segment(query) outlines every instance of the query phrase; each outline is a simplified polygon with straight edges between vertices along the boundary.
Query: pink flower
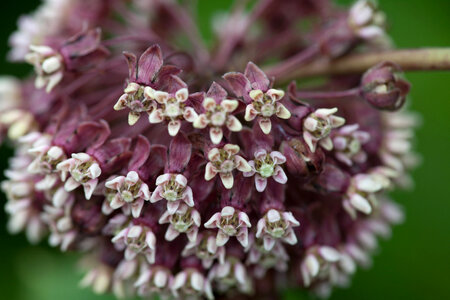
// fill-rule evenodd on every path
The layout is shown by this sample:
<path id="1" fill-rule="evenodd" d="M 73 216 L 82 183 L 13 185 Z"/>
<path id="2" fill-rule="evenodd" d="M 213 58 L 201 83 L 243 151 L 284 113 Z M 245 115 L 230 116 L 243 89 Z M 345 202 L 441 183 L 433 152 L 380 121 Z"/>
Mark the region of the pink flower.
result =
<path id="1" fill-rule="evenodd" d="M 173 174 L 167 173 L 157 177 L 156 182 L 157 186 L 150 199 L 151 202 L 154 203 L 163 199 L 167 200 L 167 210 L 170 214 L 174 214 L 179 208 L 182 203 L 186 204 L 190 207 L 194 206 L 193 196 L 192 189 L 187 185 L 187 181 L 186 177 L 180 174 Z"/>
<path id="2" fill-rule="evenodd" d="M 286 162 L 286 157 L 277 151 L 273 151 L 269 153 L 265 150 L 261 149 L 254 153 L 255 159 L 248 162 L 252 169 L 252 171 L 243 173 L 245 177 L 253 176 L 256 172 L 255 179 L 255 185 L 258 192 L 263 192 L 267 185 L 267 179 L 271 177 L 277 182 L 283 184 L 287 183 L 287 177 L 284 171 L 280 165 Z"/>
<path id="3" fill-rule="evenodd" d="M 83 186 L 86 198 L 86 199 L 90 199 L 94 190 L 97 185 L 99 177 L 101 173 L 101 169 L 99 165 L 94 158 L 89 155 L 85 153 L 73 153 L 72 157 L 59 163 L 56 167 L 61 173 L 61 179 L 66 182 L 64 186 L 67 191 L 72 191 L 81 185 Z M 69 178 L 67 178 L 67 174 L 71 174 Z"/>
<path id="4" fill-rule="evenodd" d="M 107 191 L 109 204 L 112 209 L 117 209 L 123 206 L 128 204 L 131 206 L 131 210 L 133 217 L 138 218 L 144 205 L 144 201 L 150 200 L 150 192 L 147 184 L 140 179 L 138 174 L 134 171 L 130 171 L 126 176 L 118 176 L 112 179 L 108 180 L 105 184 Z"/>
<path id="5" fill-rule="evenodd" d="M 161 266 L 154 266 L 143 265 L 141 268 L 140 274 L 138 278 L 135 283 L 136 288 L 137 286 L 139 296 L 143 297 L 152 296 L 156 294 L 160 297 L 170 297 L 172 293 L 170 289 L 173 284 L 173 278 L 172 274 L 168 268 Z"/>
<path id="6" fill-rule="evenodd" d="M 230 236 L 236 236 L 237 240 L 240 242 L 243 247 L 247 247 L 248 243 L 248 230 L 251 226 L 249 219 L 246 213 L 238 210 L 230 206 L 227 206 L 222 208 L 221 212 L 216 213 L 204 224 L 205 228 L 218 228 L 216 243 L 218 247 L 225 245 L 228 241 Z"/>
<path id="7" fill-rule="evenodd" d="M 219 291 L 223 292 L 227 292 L 236 286 L 239 291 L 246 293 L 250 293 L 253 287 L 245 266 L 241 263 L 239 259 L 232 257 L 228 257 L 224 263 L 217 264 L 212 267 L 208 275 L 208 279 L 217 284 Z"/>
<path id="8" fill-rule="evenodd" d="M 312 113 L 304 120 L 303 125 L 303 137 L 312 152 L 314 152 L 318 143 L 321 146 L 325 149 L 329 151 L 333 149 L 333 143 L 329 135 L 332 129 L 342 126 L 345 122 L 344 118 L 335 116 L 333 115 L 337 112 L 337 108 L 333 108 L 331 109 L 318 109 Z"/>
<path id="9" fill-rule="evenodd" d="M 341 259 L 341 255 L 337 250 L 332 247 L 326 246 L 318 246 L 316 247 L 312 247 L 307 250 L 307 253 L 301 264 L 301 271 L 304 285 L 308 287 L 314 279 L 318 278 L 322 279 L 330 276 L 330 265 L 336 263 Z"/>
<path id="10" fill-rule="evenodd" d="M 242 125 L 240 122 L 232 113 L 238 108 L 239 102 L 235 100 L 226 99 L 227 93 L 221 86 L 214 82 L 211 86 L 202 104 L 205 113 L 199 115 L 193 124 L 193 128 L 204 128 L 208 126 L 210 127 L 210 139 L 215 144 L 219 144 L 223 137 L 223 131 L 222 127 L 226 126 L 231 131 L 238 132 L 242 129 Z"/>
<path id="11" fill-rule="evenodd" d="M 202 261 L 203 267 L 207 269 L 210 268 L 216 258 L 220 264 L 224 263 L 225 255 L 225 246 L 217 246 L 215 234 L 208 231 L 203 231 L 197 235 L 196 240 L 188 242 L 185 247 L 182 253 L 182 256 L 186 257 L 194 255 Z"/>
<path id="12" fill-rule="evenodd" d="M 270 82 L 266 74 L 254 64 L 249 62 L 244 74 L 233 72 L 225 74 L 224 77 L 228 82 L 237 96 L 242 96 L 247 103 L 244 119 L 247 121 L 251 121 L 258 117 L 258 122 L 261 129 L 265 134 L 269 134 L 271 130 L 272 124 L 270 118 L 273 116 L 283 119 L 288 119 L 292 116 L 289 111 L 280 101 L 285 96 L 285 91 L 269 88 Z"/>
<path id="13" fill-rule="evenodd" d="M 367 0 L 359 0 L 351 7 L 348 18 L 349 26 L 354 30 L 356 35 L 361 38 L 366 39 L 371 39 L 382 36 L 386 33 L 384 31 L 385 21 L 385 17 L 383 13 L 378 11 L 376 5 L 373 1 Z"/>
<path id="14" fill-rule="evenodd" d="M 297 243 L 297 238 L 293 230 L 293 228 L 301 225 L 294 217 L 291 212 L 281 212 L 274 209 L 270 209 L 258 222 L 257 227 L 256 238 L 263 239 L 264 245 L 264 250 L 269 251 L 275 246 L 276 240 L 280 239 L 288 244 L 293 245 Z"/>
<path id="15" fill-rule="evenodd" d="M 201 225 L 201 219 L 200 215 L 198 211 L 182 203 L 172 215 L 169 211 L 165 211 L 159 220 L 159 224 L 164 224 L 169 223 L 165 236 L 166 241 L 171 241 L 175 239 L 181 233 L 185 233 L 191 242 L 196 240 L 199 226 Z"/>
<path id="16" fill-rule="evenodd" d="M 370 134 L 366 132 L 358 130 L 359 126 L 358 124 L 354 124 L 348 125 L 342 127 L 333 135 L 332 140 L 336 154 L 335 155 L 338 160 L 349 166 L 353 166 L 353 162 L 359 163 L 364 163 L 367 159 L 367 155 L 362 148 L 362 145 L 366 143 L 370 140 Z"/>
<path id="17" fill-rule="evenodd" d="M 172 291 L 175 297 L 182 299 L 188 299 L 191 297 L 196 297 L 203 296 L 209 299 L 214 299 L 211 286 L 209 281 L 200 272 L 195 269 L 191 268 L 187 268 L 180 272 L 175 276 L 171 286 Z"/>
<path id="18" fill-rule="evenodd" d="M 143 254 L 149 263 L 153 263 L 155 260 L 156 242 L 156 238 L 154 234 L 150 228 L 144 225 L 136 225 L 130 224 L 121 230 L 113 237 L 112 242 L 116 244 L 119 249 L 125 249 L 124 256 L 125 254 L 125 259 L 130 260 L 134 259 L 138 254 Z"/>
<path id="19" fill-rule="evenodd" d="M 208 153 L 208 157 L 209 161 L 206 166 L 205 175 L 205 180 L 209 181 L 213 178 L 218 174 L 225 188 L 229 189 L 233 188 L 234 180 L 232 172 L 235 168 L 236 169 L 242 172 L 250 172 L 251 168 L 247 161 L 238 154 L 240 150 L 239 146 L 231 144 L 227 144 L 220 149 L 216 148 L 211 149 Z"/>
<path id="20" fill-rule="evenodd" d="M 355 219 L 357 211 L 361 212 L 365 214 L 370 214 L 375 206 L 377 206 L 378 201 L 377 200 L 375 194 L 383 189 L 383 185 L 385 182 L 385 176 L 381 177 L 371 174 L 358 174 L 352 178 L 351 183 L 347 190 L 343 203 L 345 210 Z"/>
<path id="21" fill-rule="evenodd" d="M 289 257 L 281 242 L 277 241 L 271 250 L 265 250 L 262 239 L 255 239 L 253 238 L 248 251 L 249 252 L 247 260 L 247 264 L 252 265 L 254 269 L 255 277 L 261 278 L 265 275 L 268 270 L 273 268 L 279 272 L 285 272 L 288 268 Z"/>
<path id="22" fill-rule="evenodd" d="M 161 91 L 155 91 L 154 94 L 155 100 L 160 104 L 160 108 L 156 109 L 149 115 L 149 119 L 150 123 L 160 123 L 167 119 L 168 122 L 168 129 L 169 135 L 174 136 L 178 133 L 181 127 L 181 120 L 185 120 L 192 123 L 198 118 L 198 116 L 194 109 L 185 103 L 188 99 L 189 94 L 187 88 L 182 88 L 177 91 L 173 94 Z"/>
<path id="23" fill-rule="evenodd" d="M 51 92 L 54 87 L 61 81 L 64 75 L 64 64 L 62 56 L 56 51 L 50 47 L 46 46 L 42 46 L 30 45 L 30 52 L 25 56 L 25 60 L 34 66 L 35 71 L 37 75 L 35 82 L 35 86 L 39 89 L 45 87 L 47 92 Z"/>

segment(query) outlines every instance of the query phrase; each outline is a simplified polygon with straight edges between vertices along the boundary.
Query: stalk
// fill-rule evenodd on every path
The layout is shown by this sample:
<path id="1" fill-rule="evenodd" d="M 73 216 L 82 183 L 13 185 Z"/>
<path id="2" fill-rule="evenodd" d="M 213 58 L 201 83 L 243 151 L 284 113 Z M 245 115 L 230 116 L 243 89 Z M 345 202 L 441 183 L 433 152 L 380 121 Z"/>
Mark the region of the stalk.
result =
<path id="1" fill-rule="evenodd" d="M 418 71 L 441 70 L 450 70 L 450 48 L 424 48 L 420 49 L 388 50 L 388 51 L 349 55 L 345 57 L 331 61 L 328 59 L 320 59 L 305 65 L 290 73 L 281 74 L 276 80 L 284 82 L 300 78 L 322 76 L 348 74 L 359 74 L 364 72 L 371 67 L 382 61 L 390 61 L 399 65 L 403 71 Z"/>

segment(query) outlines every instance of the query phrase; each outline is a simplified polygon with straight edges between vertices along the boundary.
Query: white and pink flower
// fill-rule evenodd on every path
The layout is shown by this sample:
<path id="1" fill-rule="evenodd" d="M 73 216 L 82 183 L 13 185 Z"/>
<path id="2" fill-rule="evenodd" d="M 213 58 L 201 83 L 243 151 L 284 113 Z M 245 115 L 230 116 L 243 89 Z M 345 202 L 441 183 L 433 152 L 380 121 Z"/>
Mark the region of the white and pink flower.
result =
<path id="1" fill-rule="evenodd" d="M 166 241 L 171 241 L 175 239 L 181 233 L 185 233 L 188 238 L 191 242 L 196 240 L 199 226 L 201 225 L 201 216 L 197 210 L 182 203 L 177 210 L 172 215 L 169 211 L 165 211 L 159 220 L 159 224 L 164 224 L 169 223 L 165 236 Z"/>
<path id="2" fill-rule="evenodd" d="M 189 94 L 187 88 L 182 88 L 177 91 L 174 95 L 161 91 L 155 91 L 154 96 L 160 107 L 153 111 L 149 116 L 149 122 L 153 124 L 162 122 L 167 119 L 168 123 L 168 132 L 170 136 L 175 136 L 179 131 L 181 127 L 181 122 L 183 119 L 191 123 L 195 121 L 198 117 L 198 115 L 192 107 L 186 105 L 186 101 L 188 100 Z"/>
<path id="3" fill-rule="evenodd" d="M 129 107 L 130 111 L 128 117 L 128 121 L 129 125 L 134 125 L 140 118 L 142 113 L 150 114 L 157 106 L 155 99 L 155 90 L 148 86 L 141 85 L 135 82 L 130 82 L 124 90 L 124 92 L 117 102 L 114 106 L 114 110 L 122 110 Z"/>
<path id="4" fill-rule="evenodd" d="M 157 186 L 150 199 L 151 202 L 154 203 L 159 201 L 163 199 L 167 200 L 167 210 L 170 214 L 174 214 L 179 208 L 182 203 L 183 203 L 190 207 L 194 207 L 193 195 L 192 190 L 187 184 L 187 180 L 185 176 L 178 174 L 167 173 L 157 177 L 156 182 Z"/>
<path id="5" fill-rule="evenodd" d="M 274 247 L 277 240 L 281 240 L 291 245 L 295 245 L 297 242 L 297 238 L 294 232 L 293 228 L 301 225 L 294 217 L 291 212 L 281 212 L 275 209 L 271 209 L 258 221 L 257 228 L 256 237 L 263 240 L 264 250 L 269 251 Z"/>
<path id="6" fill-rule="evenodd" d="M 318 144 L 325 149 L 329 151 L 333 149 L 333 142 L 329 136 L 333 128 L 336 128 L 341 126 L 345 123 L 345 119 L 334 115 L 337 111 L 337 108 L 331 108 L 329 109 L 323 108 L 316 110 L 310 114 L 306 117 L 303 123 L 303 137 L 311 151 L 315 152 L 317 145 Z"/>
<path id="7" fill-rule="evenodd" d="M 226 244 L 231 236 L 235 236 L 244 248 L 248 246 L 248 230 L 251 226 L 251 224 L 248 215 L 244 212 L 237 209 L 231 206 L 226 206 L 222 208 L 221 212 L 216 213 L 204 224 L 205 228 L 218 228 L 216 239 L 217 246 L 222 246 Z"/>
<path id="8" fill-rule="evenodd" d="M 125 205 L 129 205 L 133 216 L 135 218 L 139 217 L 145 201 L 150 201 L 150 192 L 147 184 L 140 179 L 138 173 L 134 171 L 130 171 L 126 176 L 118 176 L 105 182 L 106 192 L 106 197 L 110 207 L 113 209 L 119 209 Z"/>
<path id="9" fill-rule="evenodd" d="M 135 225 L 131 223 L 121 230 L 112 238 L 112 242 L 116 245 L 117 248 L 121 250 L 125 250 L 124 255 L 126 260 L 131 260 L 135 258 L 138 254 L 143 254 L 149 263 L 154 263 L 155 259 L 156 247 L 156 238 L 154 234 L 151 229 L 147 226 L 143 225 Z"/>
<path id="10" fill-rule="evenodd" d="M 265 134 L 269 134 L 271 130 L 272 126 L 270 118 L 275 114 L 278 118 L 285 119 L 289 119 L 291 116 L 291 114 L 287 108 L 281 103 L 279 101 L 284 97 L 285 93 L 283 90 L 274 89 L 270 89 L 265 92 L 259 89 L 249 91 L 249 97 L 254 101 L 247 105 L 244 117 L 246 121 L 251 121 L 258 117 L 258 122 L 261 129 Z"/>
<path id="11" fill-rule="evenodd" d="M 283 184 L 287 183 L 287 177 L 284 171 L 280 165 L 286 162 L 285 156 L 278 151 L 273 151 L 268 154 L 266 150 L 262 149 L 255 152 L 254 155 L 255 159 L 248 162 L 252 170 L 244 173 L 244 177 L 250 177 L 255 175 L 255 186 L 258 192 L 263 192 L 267 185 L 267 178 L 273 178 L 277 182 Z"/>
<path id="12" fill-rule="evenodd" d="M 238 100 L 222 99 L 218 105 L 213 98 L 207 97 L 202 102 L 205 113 L 199 115 L 197 119 L 194 121 L 193 126 L 195 128 L 204 128 L 208 126 L 210 127 L 210 137 L 211 141 L 215 144 L 219 144 L 223 137 L 223 131 L 222 127 L 226 126 L 230 131 L 237 132 L 242 129 L 242 125 L 238 119 L 231 113 L 235 111 L 239 104 Z"/>
<path id="13" fill-rule="evenodd" d="M 82 185 L 83 186 L 86 199 L 89 200 L 91 197 L 98 183 L 98 178 L 101 174 L 101 170 L 100 166 L 94 158 L 88 154 L 84 153 L 73 153 L 70 158 L 63 161 L 59 163 L 55 168 L 61 172 L 61 180 L 65 182 L 64 188 L 69 192 L 74 190 L 78 187 Z M 69 178 L 66 177 L 70 174 Z"/>
<path id="14" fill-rule="evenodd" d="M 214 148 L 209 151 L 208 156 L 209 161 L 206 166 L 205 175 L 205 180 L 209 181 L 214 178 L 218 173 L 223 184 L 227 189 L 232 189 L 234 182 L 234 178 L 232 172 L 235 168 L 236 169 L 242 172 L 249 172 L 252 170 L 249 164 L 244 158 L 237 154 L 240 150 L 240 146 L 231 144 L 226 144 L 222 149 Z"/>

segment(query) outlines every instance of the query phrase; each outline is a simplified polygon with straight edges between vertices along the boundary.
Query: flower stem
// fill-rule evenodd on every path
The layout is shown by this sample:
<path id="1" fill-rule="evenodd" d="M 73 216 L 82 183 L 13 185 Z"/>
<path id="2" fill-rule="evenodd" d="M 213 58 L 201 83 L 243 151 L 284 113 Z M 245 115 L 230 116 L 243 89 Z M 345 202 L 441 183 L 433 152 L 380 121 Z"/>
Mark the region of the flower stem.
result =
<path id="1" fill-rule="evenodd" d="M 270 77 L 280 78 L 284 78 L 286 76 L 290 76 L 296 69 L 305 64 L 310 60 L 314 58 L 319 52 L 319 47 L 316 45 L 310 47 L 283 61 L 275 65 L 270 67 L 265 70 L 266 74 Z"/>
<path id="2" fill-rule="evenodd" d="M 371 67 L 382 61 L 390 61 L 399 65 L 403 71 L 441 70 L 450 70 L 450 48 L 425 48 L 423 49 L 415 49 L 393 50 L 378 52 L 359 54 L 355 54 L 331 61 L 324 58 L 307 64 L 291 73 L 286 74 L 278 79 L 285 82 L 299 78 L 311 77 L 328 75 L 349 74 L 355 74 L 362 73 Z"/>
<path id="3" fill-rule="evenodd" d="M 338 99 L 357 96 L 360 92 L 360 88 L 359 87 L 351 89 L 340 91 L 327 91 L 323 92 L 319 91 L 318 92 L 314 91 L 298 91 L 297 90 L 296 95 L 298 98 L 314 100 L 317 99 Z"/>

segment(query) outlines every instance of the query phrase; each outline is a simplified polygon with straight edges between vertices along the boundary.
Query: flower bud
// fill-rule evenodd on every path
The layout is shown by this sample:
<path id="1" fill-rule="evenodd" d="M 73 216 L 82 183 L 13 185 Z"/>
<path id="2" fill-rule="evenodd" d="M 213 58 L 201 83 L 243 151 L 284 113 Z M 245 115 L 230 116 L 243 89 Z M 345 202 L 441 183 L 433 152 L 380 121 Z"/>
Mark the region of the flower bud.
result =
<path id="1" fill-rule="evenodd" d="M 377 109 L 393 111 L 400 109 L 405 102 L 405 98 L 409 91 L 410 85 L 407 81 L 399 77 L 401 70 L 399 66 L 391 62 L 382 62 L 369 69 L 363 76 L 361 82 L 361 95 L 367 102 Z"/>

